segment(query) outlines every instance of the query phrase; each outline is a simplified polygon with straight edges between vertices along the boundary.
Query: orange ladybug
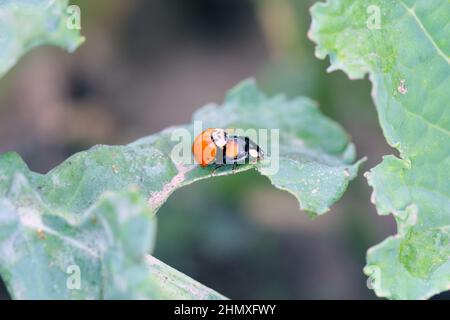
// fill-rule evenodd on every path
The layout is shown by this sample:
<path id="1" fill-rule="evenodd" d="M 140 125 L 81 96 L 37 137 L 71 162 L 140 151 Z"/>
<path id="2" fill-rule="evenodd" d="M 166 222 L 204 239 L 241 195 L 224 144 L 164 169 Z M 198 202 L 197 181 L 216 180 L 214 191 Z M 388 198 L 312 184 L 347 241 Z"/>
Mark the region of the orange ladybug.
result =
<path id="1" fill-rule="evenodd" d="M 196 137 L 192 146 L 192 150 L 195 160 L 203 167 L 214 164 L 218 167 L 229 164 L 237 165 L 238 164 L 249 163 L 263 158 L 264 154 L 259 146 L 248 138 L 234 135 L 228 135 L 224 129 L 218 128 L 208 128 Z"/>

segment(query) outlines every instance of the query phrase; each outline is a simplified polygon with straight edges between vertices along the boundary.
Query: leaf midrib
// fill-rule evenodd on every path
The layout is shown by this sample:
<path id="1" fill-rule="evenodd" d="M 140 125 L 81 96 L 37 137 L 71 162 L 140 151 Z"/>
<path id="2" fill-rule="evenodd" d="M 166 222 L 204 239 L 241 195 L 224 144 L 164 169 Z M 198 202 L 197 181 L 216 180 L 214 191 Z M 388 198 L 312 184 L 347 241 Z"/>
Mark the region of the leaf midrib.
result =
<path id="1" fill-rule="evenodd" d="M 436 42 L 428 31 L 423 24 L 419 18 L 414 10 L 414 6 L 413 8 L 408 7 L 404 2 L 403 0 L 399 0 L 399 2 L 404 9 L 405 9 L 408 14 L 412 16 L 426 37 L 430 42 L 432 45 L 436 50 L 439 56 L 440 56 L 445 60 L 447 64 L 450 64 L 450 59 L 437 44 Z"/>

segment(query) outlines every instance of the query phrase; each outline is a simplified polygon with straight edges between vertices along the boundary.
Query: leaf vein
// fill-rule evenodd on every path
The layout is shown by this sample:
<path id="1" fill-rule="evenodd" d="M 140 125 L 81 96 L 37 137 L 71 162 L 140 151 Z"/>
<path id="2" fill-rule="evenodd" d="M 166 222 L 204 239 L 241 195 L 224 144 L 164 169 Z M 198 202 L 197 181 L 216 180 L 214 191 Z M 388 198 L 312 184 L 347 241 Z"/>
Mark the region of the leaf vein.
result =
<path id="1" fill-rule="evenodd" d="M 428 31 L 423 24 L 416 14 L 416 13 L 413 8 L 408 7 L 402 0 L 399 0 L 400 3 L 407 12 L 407 13 L 411 15 L 417 23 L 419 27 L 423 32 L 426 37 L 431 43 L 436 50 L 438 54 L 439 55 L 448 63 L 446 64 L 450 64 L 450 59 L 437 44 L 436 42 Z"/>

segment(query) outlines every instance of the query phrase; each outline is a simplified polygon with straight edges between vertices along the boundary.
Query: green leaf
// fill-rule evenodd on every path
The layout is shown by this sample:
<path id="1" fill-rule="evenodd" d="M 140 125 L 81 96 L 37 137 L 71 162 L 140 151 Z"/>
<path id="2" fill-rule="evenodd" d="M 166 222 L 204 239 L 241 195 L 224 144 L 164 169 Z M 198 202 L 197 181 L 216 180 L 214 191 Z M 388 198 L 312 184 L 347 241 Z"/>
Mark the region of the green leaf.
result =
<path id="1" fill-rule="evenodd" d="M 377 295 L 390 298 L 424 299 L 450 288 L 450 252 L 449 237 L 450 215 L 450 186 L 449 182 L 450 162 L 450 109 L 448 105 L 450 98 L 450 69 L 449 64 L 450 42 L 450 2 L 446 0 L 395 0 L 366 0 L 359 1 L 338 0 L 315 4 L 311 10 L 313 20 L 309 36 L 317 43 L 316 54 L 320 59 L 329 54 L 331 65 L 329 70 L 342 69 L 353 79 L 362 78 L 367 72 L 373 85 L 372 95 L 376 105 L 384 134 L 389 144 L 400 151 L 400 158 L 389 156 L 367 174 L 369 184 L 374 188 L 372 199 L 381 215 L 392 213 L 396 219 L 398 233 L 368 251 L 365 273 L 372 278 L 372 283 Z M 376 21 L 379 17 L 380 25 L 376 29 Z"/>
<path id="2" fill-rule="evenodd" d="M 259 91 L 253 80 L 246 80 L 231 90 L 222 106 L 210 105 L 201 109 L 194 114 L 194 120 L 202 121 L 205 127 L 255 129 L 279 129 L 279 163 L 277 172 L 273 172 L 267 163 L 262 162 L 257 167 L 260 173 L 268 177 L 274 186 L 287 191 L 294 195 L 299 202 L 301 209 L 305 210 L 313 217 L 327 212 L 332 204 L 340 198 L 346 189 L 348 184 L 356 175 L 359 166 L 363 160 L 354 163 L 355 157 L 354 145 L 349 142 L 349 137 L 338 124 L 322 115 L 316 103 L 308 98 L 299 97 L 289 101 L 284 95 L 279 95 L 269 98 Z M 274 146 L 269 144 L 266 153 Z"/>
<path id="3" fill-rule="evenodd" d="M 322 115 L 315 104 L 307 98 L 288 100 L 282 95 L 269 98 L 259 91 L 251 79 L 231 90 L 222 106 L 210 105 L 199 110 L 194 116 L 193 124 L 173 127 L 125 146 L 97 146 L 87 151 L 76 154 L 45 175 L 31 172 L 16 153 L 8 153 L 0 156 L 0 198 L 4 202 L 0 214 L 0 245 L 5 247 L 0 270 L 13 297 L 118 298 L 168 298 L 224 298 L 152 258 L 147 258 L 144 269 L 142 256 L 151 249 L 148 240 L 150 232 L 144 220 L 150 218 L 140 197 L 144 197 L 152 211 L 156 211 L 176 189 L 200 179 L 233 173 L 232 167 L 223 167 L 215 171 L 212 167 L 203 168 L 192 162 L 191 147 L 196 121 L 202 119 L 204 127 L 279 129 L 279 170 L 273 173 L 268 165 L 276 160 L 276 155 L 269 152 L 278 144 L 276 139 L 269 141 L 266 160 L 257 164 L 238 165 L 235 172 L 256 168 L 270 179 L 275 186 L 288 191 L 298 198 L 303 209 L 321 214 L 342 195 L 349 182 L 356 174 L 360 162 L 354 163 L 354 148 L 342 128 Z M 84 293 L 67 292 L 63 287 L 65 276 L 61 271 L 67 261 L 77 262 L 93 274 Z M 181 161 L 174 150 L 183 145 L 176 138 L 180 134 L 188 137 L 185 145 L 189 162 Z M 21 282 L 40 281 L 35 292 L 23 292 Z M 50 231 L 47 240 L 40 242 L 35 230 L 40 227 Z M 25 275 L 31 263 L 29 257 L 35 257 L 39 263 L 33 262 L 39 269 L 35 274 Z M 22 245 L 17 252 L 26 262 L 16 263 L 10 247 Z M 21 217 L 31 211 L 33 224 L 31 228 Z M 106 192 L 118 192 L 119 196 L 104 197 Z M 100 252 L 100 257 L 91 257 L 89 251 Z M 138 190 L 131 194 L 122 194 L 131 188 Z M 98 223 L 93 225 L 90 218 L 95 216 Z M 54 285 L 55 280 L 62 284 Z"/>
<path id="4" fill-rule="evenodd" d="M 77 29 L 68 29 L 67 22 L 70 17 L 67 12 L 68 0 L 1 0 L 0 5 L 0 77 L 2 77 L 9 69 L 15 65 L 19 58 L 35 47 L 46 44 L 57 46 L 65 49 L 70 52 L 74 51 L 84 40 Z"/>
<path id="5" fill-rule="evenodd" d="M 13 298 L 20 299 L 158 299 L 166 298 L 179 299 L 198 299 L 202 298 L 219 299 L 223 297 L 147 254 L 151 250 L 155 229 L 151 211 L 145 201 L 137 190 L 124 191 L 116 194 L 106 193 L 100 197 L 99 201 L 78 217 L 70 213 L 54 211 L 45 204 L 21 172 L 15 173 L 6 197 L 0 197 L 0 271 Z M 79 275 L 79 287 L 70 286 L 74 277 Z"/>

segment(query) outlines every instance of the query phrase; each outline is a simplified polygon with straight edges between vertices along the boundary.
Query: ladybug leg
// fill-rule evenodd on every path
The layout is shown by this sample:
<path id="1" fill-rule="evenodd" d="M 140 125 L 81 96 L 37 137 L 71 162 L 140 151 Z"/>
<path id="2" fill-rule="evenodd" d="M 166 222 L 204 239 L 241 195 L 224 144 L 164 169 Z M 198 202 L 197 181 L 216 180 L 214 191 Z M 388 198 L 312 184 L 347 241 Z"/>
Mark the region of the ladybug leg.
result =
<path id="1" fill-rule="evenodd" d="M 211 173 L 213 175 L 215 175 L 216 170 L 224 166 L 223 164 L 216 164 L 215 163 L 214 168 Z"/>

